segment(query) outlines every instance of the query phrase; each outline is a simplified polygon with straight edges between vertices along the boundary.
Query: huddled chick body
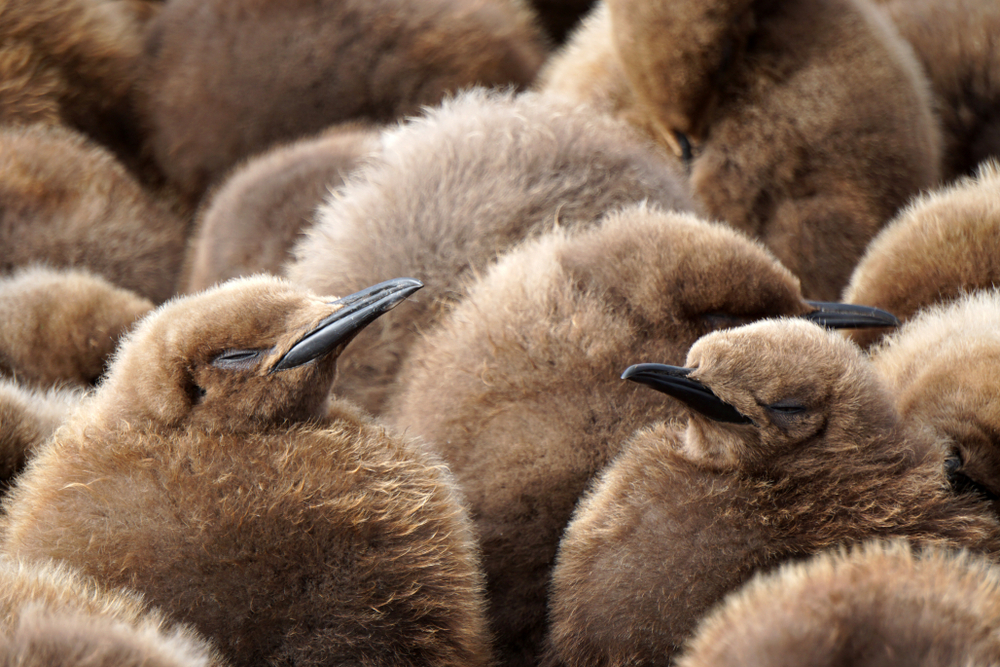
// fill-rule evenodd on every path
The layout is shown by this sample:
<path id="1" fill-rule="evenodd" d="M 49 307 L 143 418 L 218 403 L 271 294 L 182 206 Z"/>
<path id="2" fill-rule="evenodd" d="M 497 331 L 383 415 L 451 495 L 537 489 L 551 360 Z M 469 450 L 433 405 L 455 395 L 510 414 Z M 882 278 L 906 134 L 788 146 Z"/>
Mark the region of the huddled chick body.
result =
<path id="1" fill-rule="evenodd" d="M 481 576 L 467 520 L 446 470 L 432 455 L 390 433 L 348 403 L 328 400 L 337 355 L 356 330 L 420 286 L 403 279 L 331 303 L 275 278 L 258 277 L 230 282 L 214 290 L 170 302 L 146 318 L 121 347 L 106 380 L 34 457 L 7 499 L 2 549 L 15 558 L 63 560 L 106 585 L 131 587 L 174 618 L 190 624 L 212 640 L 235 666 L 261 663 L 323 664 L 362 661 L 367 664 L 486 665 L 490 660 L 482 613 Z"/>

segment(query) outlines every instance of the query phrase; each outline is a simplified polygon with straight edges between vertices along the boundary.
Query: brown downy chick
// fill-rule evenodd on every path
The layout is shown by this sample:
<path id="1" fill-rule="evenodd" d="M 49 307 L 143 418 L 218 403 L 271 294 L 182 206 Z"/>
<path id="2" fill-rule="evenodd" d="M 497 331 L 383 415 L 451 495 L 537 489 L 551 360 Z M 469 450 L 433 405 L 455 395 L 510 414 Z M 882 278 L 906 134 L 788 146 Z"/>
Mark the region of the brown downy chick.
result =
<path id="1" fill-rule="evenodd" d="M 938 182 L 941 143 L 927 82 L 909 48 L 886 19 L 863 0 L 711 0 L 606 0 L 606 6 L 590 19 L 562 55 L 556 57 L 545 75 L 542 90 L 598 106 L 642 127 L 688 163 L 693 191 L 704 205 L 707 214 L 761 239 L 802 282 L 804 295 L 827 300 L 838 296 L 871 236 L 915 193 Z"/>
<path id="2" fill-rule="evenodd" d="M 28 459 L 57 428 L 68 419 L 72 411 L 85 396 L 84 390 L 79 388 L 61 388 L 42 391 L 29 388 L 10 380 L 0 379 L 0 486 L 6 484 L 21 470 Z"/>
<path id="3" fill-rule="evenodd" d="M 120 339 L 138 319 L 154 308 L 152 303 L 130 291 L 113 286 L 104 279 L 85 271 L 52 269 L 35 266 L 19 270 L 11 276 L 0 279 L 0 376 L 14 377 L 20 383 L 41 387 L 52 387 L 67 383 L 85 386 L 94 384 L 103 373 Z"/>
<path id="4" fill-rule="evenodd" d="M 776 572 L 756 577 L 700 623 L 697 633 L 678 662 L 679 667 L 943 667 L 998 664 L 1000 660 L 1000 572 L 995 563 L 976 555 L 932 547 L 916 554 L 906 542 L 876 543 L 824 553 L 806 561 L 785 565 Z"/>
<path id="5" fill-rule="evenodd" d="M 358 124 L 345 124 L 331 128 L 319 136 L 276 148 L 250 160 L 226 179 L 216 193 L 207 198 L 207 205 L 201 213 L 189 247 L 182 292 L 193 293 L 229 279 L 264 271 L 278 276 L 291 257 L 291 249 L 306 227 L 312 224 L 314 212 L 331 190 L 342 185 L 345 178 L 368 155 L 378 150 L 378 128 Z"/>
<path id="6" fill-rule="evenodd" d="M 880 3 L 896 25 L 901 35 L 911 44 L 931 83 L 944 132 L 943 177 L 948 180 L 973 173 L 981 162 L 989 157 L 1000 157 L 1000 4 L 992 0 L 891 0 Z"/>
<path id="7" fill-rule="evenodd" d="M 33 123 L 62 124 L 79 130 L 113 151 L 130 168 L 143 168 L 142 140 L 134 106 L 134 95 L 146 26 L 159 9 L 161 3 L 141 0 L 0 0 L 0 118 L 6 123 Z"/>
<path id="8" fill-rule="evenodd" d="M 901 330 L 886 338 L 870 351 L 871 361 L 895 393 L 897 408 L 903 417 L 922 425 L 949 447 L 948 471 L 955 491 L 989 499 L 1000 517 L 1000 401 L 996 400 L 1000 392 L 1000 291 L 990 290 L 972 293 L 951 303 L 937 305 L 922 311 Z"/>
<path id="9" fill-rule="evenodd" d="M 489 662 L 478 565 L 470 527 L 445 468 L 431 454 L 391 434 L 347 402 L 328 400 L 337 355 L 358 330 L 421 286 L 415 279 L 394 279 L 332 303 L 273 277 L 233 280 L 217 288 L 168 303 L 145 319 L 120 347 L 113 366 L 96 392 L 34 457 L 8 497 L 3 549 L 16 558 L 60 558 L 109 586 L 126 586 L 141 592 L 149 602 L 208 636 L 235 665 L 268 664 L 485 665 Z"/>
<path id="10" fill-rule="evenodd" d="M 23 667 L 223 667 L 226 663 L 211 644 L 189 628 L 169 622 L 162 613 L 147 606 L 141 596 L 124 589 L 109 590 L 64 564 L 45 561 L 29 562 L 0 558 L 0 663 Z"/>
<path id="11" fill-rule="evenodd" d="M 384 124 L 419 112 L 423 106 L 438 104 L 448 94 L 473 85 L 524 87 L 531 83 L 545 56 L 544 40 L 526 0 L 299 0 L 173 0 L 155 21 L 146 49 L 147 75 L 141 104 L 150 129 L 153 152 L 164 171 L 192 203 L 238 161 L 278 143 L 313 134 L 333 124 L 356 119 Z"/>
<path id="12" fill-rule="evenodd" d="M 592 225 L 609 209 L 646 200 L 665 209 L 690 210 L 693 205 L 681 178 L 656 149 L 622 123 L 530 94 L 515 96 L 478 90 L 465 93 L 382 137 L 381 157 L 354 174 L 317 212 L 317 221 L 295 251 L 297 260 L 286 269 L 286 276 L 320 293 L 345 293 L 396 275 L 413 275 L 428 285 L 424 293 L 361 334 L 341 360 L 335 391 L 377 414 L 392 391 L 396 373 L 418 331 L 430 327 L 464 292 L 466 283 L 515 243 L 557 227 L 574 228 Z"/>
<path id="13" fill-rule="evenodd" d="M 876 538 L 904 537 L 916 544 L 966 547 L 995 556 L 1000 552 L 1000 524 L 981 500 L 952 494 L 945 472 L 945 447 L 899 417 L 892 396 L 860 349 L 839 335 L 800 320 L 770 320 L 707 335 L 692 346 L 684 368 L 646 363 L 629 368 L 623 377 L 648 384 L 680 400 L 690 409 L 687 424 L 660 424 L 638 432 L 578 506 L 562 540 L 550 594 L 550 659 L 565 665 L 667 665 L 707 611 L 756 572 L 835 546 Z"/>
<path id="14" fill-rule="evenodd" d="M 1000 245 L 1000 162 L 991 160 L 981 165 L 975 178 L 965 178 L 951 185 L 915 198 L 871 243 L 855 270 L 844 295 L 845 301 L 873 305 L 889 310 L 904 321 L 915 315 L 920 309 L 956 298 L 966 291 L 991 287 L 1000 283 L 1000 259 L 995 251 Z M 884 332 L 858 331 L 852 334 L 854 341 L 863 346 L 872 345 Z"/>
<path id="15" fill-rule="evenodd" d="M 710 331 L 769 316 L 800 315 L 837 325 L 893 323 L 888 314 L 866 311 L 838 312 L 835 305 L 804 302 L 796 279 L 762 247 L 725 225 L 706 223 L 692 215 L 655 211 L 640 205 L 609 214 L 597 228 L 573 232 L 561 228 L 512 250 L 475 283 L 464 300 L 414 346 L 399 375 L 399 390 L 387 414 L 397 429 L 422 439 L 448 462 L 468 500 L 482 548 L 493 629 L 505 664 L 536 664 L 545 628 L 546 590 L 559 539 L 578 499 L 593 476 L 620 451 L 621 444 L 639 427 L 669 417 L 680 410 L 653 393 L 620 381 L 623 360 L 646 357 L 682 361 L 691 343 Z"/>
<path id="16" fill-rule="evenodd" d="M 69 129 L 36 125 L 27 127 L 0 127 L 0 248 L 5 249 L 0 261 L 0 275 L 30 263 L 45 263 L 55 268 L 83 268 L 153 301 L 161 302 L 173 295 L 186 244 L 187 225 L 149 197 L 117 161 L 109 153 Z"/>

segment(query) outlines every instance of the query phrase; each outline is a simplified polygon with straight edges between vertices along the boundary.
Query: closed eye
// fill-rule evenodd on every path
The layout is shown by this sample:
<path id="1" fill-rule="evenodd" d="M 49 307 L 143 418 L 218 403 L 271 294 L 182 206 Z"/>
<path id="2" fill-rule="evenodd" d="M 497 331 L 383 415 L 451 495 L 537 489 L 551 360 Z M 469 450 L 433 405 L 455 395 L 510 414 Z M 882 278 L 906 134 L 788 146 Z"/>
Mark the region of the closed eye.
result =
<path id="1" fill-rule="evenodd" d="M 781 402 L 765 406 L 767 409 L 780 414 L 787 415 L 791 415 L 801 413 L 806 411 L 806 407 L 800 404 L 789 402 Z"/>
<path id="2" fill-rule="evenodd" d="M 226 370 L 248 370 L 258 363 L 264 351 L 265 350 L 228 350 L 221 353 L 212 359 L 210 363 L 215 367 Z"/>

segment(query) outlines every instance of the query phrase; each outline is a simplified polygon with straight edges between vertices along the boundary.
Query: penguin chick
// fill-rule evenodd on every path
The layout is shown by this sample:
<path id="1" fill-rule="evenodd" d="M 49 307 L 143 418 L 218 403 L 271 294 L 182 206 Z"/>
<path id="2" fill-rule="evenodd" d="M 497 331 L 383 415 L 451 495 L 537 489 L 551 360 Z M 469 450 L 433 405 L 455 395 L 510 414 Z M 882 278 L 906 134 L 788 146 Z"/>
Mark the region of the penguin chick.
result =
<path id="1" fill-rule="evenodd" d="M 223 667 L 226 663 L 212 646 L 189 628 L 171 623 L 158 611 L 148 608 L 140 596 L 124 589 L 106 590 L 92 579 L 74 571 L 66 565 L 47 561 L 25 562 L 0 557 L 0 663 L 25 667 L 77 666 L 82 667 Z"/>
<path id="2" fill-rule="evenodd" d="M 337 354 L 357 331 L 421 286 L 415 279 L 393 279 L 332 303 L 270 276 L 233 280 L 215 289 L 168 303 L 145 319 L 122 344 L 104 382 L 31 461 L 8 497 L 3 549 L 14 557 L 62 559 L 107 585 L 135 588 L 151 603 L 212 639 L 232 664 L 488 665 L 479 569 L 469 526 L 445 468 L 433 457 L 390 433 L 346 402 L 328 400 Z"/>
<path id="3" fill-rule="evenodd" d="M 228 279 L 263 271 L 277 275 L 291 258 L 291 248 L 305 227 L 311 224 L 315 210 L 329 191 L 341 185 L 349 172 L 378 147 L 378 129 L 360 124 L 344 124 L 331 128 L 319 136 L 276 148 L 250 160 L 231 175 L 208 201 L 208 205 L 201 214 L 189 248 L 184 291 L 188 293 L 196 292 Z"/>
<path id="4" fill-rule="evenodd" d="M 424 294 L 361 334 L 341 360 L 334 391 L 378 415 L 382 409 L 398 369 L 418 331 L 427 328 L 463 295 L 465 283 L 516 242 L 556 227 L 576 228 L 594 224 L 606 210 L 645 200 L 667 209 L 690 210 L 693 206 L 680 176 L 652 147 L 619 122 L 531 94 L 516 95 L 474 90 L 460 95 L 397 130 L 383 134 L 380 158 L 357 172 L 317 210 L 316 223 L 294 250 L 296 259 L 286 270 L 287 277 L 320 293 L 345 293 L 396 275 L 413 275 L 429 286 Z"/>
<path id="5" fill-rule="evenodd" d="M 637 432 L 578 507 L 564 535 L 553 574 L 550 601 L 550 660 L 567 665 L 666 665 L 693 630 L 699 618 L 754 573 L 829 548 L 873 538 L 904 537 L 916 544 L 966 547 L 995 556 L 1000 546 L 1000 524 L 980 500 L 952 495 L 944 471 L 945 448 L 899 417 L 889 392 L 861 351 L 838 335 L 801 320 L 769 320 L 706 335 L 691 347 L 685 368 L 648 363 L 629 368 L 623 377 L 646 383 L 686 403 L 689 414 L 686 426 L 662 423 Z"/>
<path id="6" fill-rule="evenodd" d="M 964 292 L 1000 284 L 1000 260 L 992 250 L 1000 245 L 1000 162 L 991 160 L 981 165 L 975 177 L 962 179 L 953 184 L 917 197 L 873 239 L 854 272 L 844 295 L 846 302 L 870 304 L 889 310 L 904 321 L 916 314 L 920 309 L 956 298 Z M 851 336 L 860 345 L 869 346 L 879 338 L 882 332 L 856 330 Z"/>
<path id="7" fill-rule="evenodd" d="M 192 202 L 241 159 L 279 143 L 312 134 L 332 124 L 352 120 L 386 123 L 418 113 L 423 106 L 435 105 L 448 94 L 472 85 L 523 87 L 531 83 L 545 56 L 545 46 L 533 12 L 524 0 L 326 0 L 303 2 L 276 0 L 180 0 L 167 3 L 151 31 L 146 51 L 146 79 L 140 104 L 150 128 L 152 151 L 166 174 Z"/>
<path id="8" fill-rule="evenodd" d="M 688 165 L 692 188 L 709 215 L 761 239 L 802 282 L 803 292 L 811 298 L 832 299 L 839 295 L 870 238 L 913 194 L 938 182 L 941 138 L 931 106 L 930 88 L 908 45 L 897 34 L 889 21 L 863 0 L 825 0 L 805 3 L 794 0 L 609 0 L 547 69 L 542 90 L 588 102 L 635 123 L 670 148 Z"/>
<path id="9" fill-rule="evenodd" d="M 911 667 L 940 667 L 996 664 L 1000 659 L 1000 574 L 995 563 L 976 555 L 931 547 L 916 554 L 905 541 L 876 543 L 824 553 L 806 561 L 784 565 L 776 572 L 756 577 L 699 624 L 698 631 L 678 663 L 679 667 L 793 667 Z"/>
<path id="10" fill-rule="evenodd" d="M 762 247 L 727 226 L 705 222 L 689 214 L 662 212 L 639 204 L 607 215 L 596 228 L 577 231 L 558 229 L 512 250 L 470 287 L 468 296 L 415 344 L 399 375 L 399 389 L 386 415 L 397 429 L 422 439 L 446 460 L 467 497 L 482 549 L 493 630 L 505 664 L 536 664 L 545 628 L 546 587 L 560 536 L 587 484 L 637 428 L 677 413 L 662 397 L 620 381 L 621 360 L 647 356 L 681 362 L 691 344 L 708 331 L 774 315 L 799 315 L 846 324 L 870 322 L 887 324 L 886 314 L 859 310 L 839 320 L 830 303 L 820 308 L 802 299 L 797 280 Z"/>
<path id="11" fill-rule="evenodd" d="M 901 35 L 911 44 L 931 83 L 944 132 L 943 177 L 947 180 L 972 173 L 981 162 L 991 156 L 1000 157 L 1000 82 L 1000 5 L 992 0 L 896 0 L 881 3 L 883 9 L 893 20 Z"/>
<path id="12" fill-rule="evenodd" d="M 69 416 L 72 411 L 85 395 L 84 389 L 76 388 L 60 388 L 41 391 L 22 386 L 11 380 L 0 379 L 0 484 L 5 484 L 22 469 L 30 456 Z"/>
<path id="13" fill-rule="evenodd" d="M 146 25 L 157 12 L 160 3 L 136 0 L 0 0 L 0 116 L 5 122 L 63 124 L 82 132 L 110 149 L 129 167 L 138 167 L 142 159 L 141 134 L 134 108 L 134 93 Z"/>
<path id="14" fill-rule="evenodd" d="M 99 276 L 81 270 L 54 270 L 37 265 L 19 270 L 11 276 L 0 278 L 0 376 L 14 377 L 21 383 L 50 388 L 64 383 L 93 385 L 103 373 L 120 337 L 141 317 L 154 308 L 150 301 L 122 288 L 115 287 Z"/>
<path id="15" fill-rule="evenodd" d="M 173 295 L 186 243 L 186 225 L 151 198 L 110 154 L 69 129 L 35 125 L 24 127 L 0 127 L 0 247 L 6 249 L 0 259 L 0 273 L 8 273 L 21 265 L 42 262 L 57 268 L 84 268 L 157 303 Z"/>
<path id="16" fill-rule="evenodd" d="M 950 447 L 950 458 L 946 465 L 953 486 L 959 493 L 971 493 L 990 500 L 996 513 L 1000 517 L 1000 406 L 996 398 L 1000 390 L 1000 293 L 996 289 L 971 293 L 951 303 L 940 304 L 923 310 L 901 330 L 883 340 L 870 354 L 873 364 L 894 391 L 897 408 L 904 418 L 921 424 Z"/>

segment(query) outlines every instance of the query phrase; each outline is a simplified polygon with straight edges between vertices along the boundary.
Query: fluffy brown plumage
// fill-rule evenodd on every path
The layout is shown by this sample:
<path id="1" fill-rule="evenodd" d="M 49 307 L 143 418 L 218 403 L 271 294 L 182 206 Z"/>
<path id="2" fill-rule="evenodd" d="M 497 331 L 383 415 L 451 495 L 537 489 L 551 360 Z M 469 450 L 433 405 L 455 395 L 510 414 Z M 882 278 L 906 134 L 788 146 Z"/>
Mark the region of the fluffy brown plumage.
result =
<path id="1" fill-rule="evenodd" d="M 141 317 L 154 308 L 150 301 L 88 272 L 77 270 L 56 270 L 35 266 L 20 270 L 11 276 L 0 279 L 0 376 L 15 377 L 18 382 L 46 388 L 62 384 L 91 385 L 102 375 L 120 337 Z"/>
<path id="2" fill-rule="evenodd" d="M 83 268 L 99 275 L 111 282 L 159 303 L 173 295 L 186 244 L 186 224 L 150 198 L 110 154 L 69 129 L 35 125 L 27 127 L 0 127 L 0 247 L 5 249 L 0 261 L 0 273 L 7 273 L 23 265 L 42 262 L 56 268 Z"/>
<path id="3" fill-rule="evenodd" d="M 381 158 L 358 172 L 317 211 L 317 222 L 295 250 L 297 259 L 285 272 L 291 279 L 321 293 L 345 293 L 396 275 L 412 275 L 428 285 L 424 292 L 362 333 L 342 357 L 335 391 L 375 413 L 380 412 L 403 359 L 418 330 L 426 329 L 464 293 L 464 284 L 514 243 L 558 226 L 570 228 L 592 225 L 608 209 L 645 200 L 667 209 L 691 210 L 692 204 L 680 177 L 656 150 L 621 123 L 532 95 L 513 96 L 472 90 L 383 137 Z"/>
<path id="4" fill-rule="evenodd" d="M 698 632 L 678 663 L 679 667 L 940 667 L 996 664 L 1000 659 L 1000 574 L 995 563 L 979 556 L 935 548 L 916 554 L 906 542 L 874 543 L 865 546 L 821 554 L 805 562 L 787 565 L 771 575 L 756 577 L 701 623 Z"/>
<path id="5" fill-rule="evenodd" d="M 399 375 L 398 390 L 386 416 L 398 429 L 422 439 L 448 462 L 467 497 L 483 551 L 492 624 L 506 664 L 535 664 L 545 629 L 546 587 L 560 536 L 589 480 L 620 451 L 621 444 L 638 428 L 679 411 L 659 395 L 620 380 L 621 371 L 632 358 L 657 358 L 681 363 L 691 343 L 712 330 L 769 316 L 806 314 L 816 310 L 802 299 L 796 279 L 765 249 L 727 226 L 707 223 L 690 214 L 666 213 L 638 205 L 608 215 L 596 228 L 577 231 L 558 229 L 512 250 L 470 287 L 467 296 L 414 346 Z"/>
<path id="6" fill-rule="evenodd" d="M 392 435 L 348 403 L 328 400 L 336 357 L 354 331 L 379 312 L 373 295 L 332 303 L 277 279 L 264 276 L 231 281 L 216 289 L 171 302 L 146 318 L 123 343 L 104 383 L 35 456 L 8 497 L 4 550 L 15 557 L 62 559 L 108 585 L 135 588 L 153 604 L 211 638 L 233 664 L 487 665 L 488 659 L 481 599 L 481 577 L 467 520 L 444 467 L 426 452 Z M 390 297 L 414 290 L 415 281 L 394 281 Z"/>
<path id="7" fill-rule="evenodd" d="M 312 223 L 314 211 L 331 189 L 341 185 L 348 173 L 358 166 L 364 157 L 378 149 L 378 129 L 357 123 L 333 127 L 319 136 L 276 148 L 250 160 L 225 180 L 216 193 L 207 198 L 207 205 L 200 215 L 189 249 L 183 291 L 189 293 L 196 292 L 228 279 L 263 271 L 277 275 L 291 258 L 291 249 L 303 230 Z"/>
<path id="8" fill-rule="evenodd" d="M 938 182 L 941 137 L 933 115 L 927 82 L 909 48 L 885 18 L 863 0 L 712 0 L 606 0 L 541 76 L 540 88 L 549 93 L 587 102 L 635 123 L 681 155 L 688 152 L 692 187 L 710 215 L 761 239 L 801 280 L 806 296 L 830 299 L 838 296 L 869 239 L 913 194 Z"/>
<path id="9" fill-rule="evenodd" d="M 84 396 L 84 390 L 77 388 L 63 388 L 41 391 L 26 387 L 10 380 L 0 379 L 0 485 L 4 484 L 20 471 L 30 456 L 69 416 L 72 411 Z"/>
<path id="10" fill-rule="evenodd" d="M 896 25 L 901 35 L 910 42 L 931 83 L 944 132 L 943 176 L 948 179 L 971 174 L 982 161 L 991 156 L 1000 157 L 1000 4 L 992 0 L 891 0 L 880 3 Z"/>
<path id="11" fill-rule="evenodd" d="M 904 321 L 923 308 L 956 298 L 964 292 L 1000 284 L 1000 258 L 994 250 L 1000 246 L 1000 162 L 989 161 L 981 165 L 975 178 L 966 178 L 915 199 L 871 242 L 864 256 L 855 269 L 844 296 L 845 301 L 876 306 L 889 310 Z M 854 341 L 866 347 L 879 338 L 882 332 L 858 331 L 853 333 Z"/>
<path id="12" fill-rule="evenodd" d="M 192 202 L 239 160 L 277 143 L 312 134 L 332 124 L 359 118 L 383 124 L 416 113 L 425 105 L 436 105 L 446 94 L 474 84 L 527 86 L 532 80 L 546 53 L 532 11 L 522 0 L 208 0 L 176 0 L 168 3 L 155 21 L 147 47 L 147 75 L 142 103 L 150 129 L 153 152 L 166 173 Z"/>
<path id="13" fill-rule="evenodd" d="M 977 494 L 991 499 L 996 514 L 1000 517 L 1000 404 L 996 398 L 1000 393 L 1000 292 L 990 290 L 973 293 L 950 303 L 945 303 L 920 311 L 904 328 L 886 338 L 870 352 L 873 364 L 893 390 L 902 417 L 920 423 L 948 446 L 952 460 L 948 463 L 953 485 L 958 492 Z"/>
<path id="14" fill-rule="evenodd" d="M 981 501 L 952 495 L 944 472 L 945 448 L 900 418 L 889 392 L 860 350 L 838 335 L 799 320 L 775 320 L 708 334 L 691 348 L 685 365 L 691 369 L 684 380 L 712 391 L 712 406 L 724 406 L 748 423 L 719 422 L 691 408 L 687 424 L 662 424 L 637 432 L 578 507 L 561 543 L 550 597 L 551 662 L 574 666 L 619 665 L 665 665 L 694 629 L 697 619 L 754 573 L 818 551 L 871 538 L 904 537 L 914 543 L 966 547 L 996 555 L 1000 549 L 1000 525 Z"/>
<path id="15" fill-rule="evenodd" d="M 158 611 L 148 607 L 139 595 L 123 589 L 107 591 L 92 579 L 74 571 L 66 565 L 45 561 L 27 562 L 0 557 L 0 663 L 23 667 L 219 667 L 226 664 L 210 644 L 190 629 L 170 622 Z"/>
<path id="16" fill-rule="evenodd" d="M 71 126 L 85 133 L 111 149 L 132 168 L 140 164 L 141 140 L 134 108 L 134 91 L 146 25 L 158 9 L 158 3 L 139 0 L 0 0 L 0 119 L 5 123 L 41 122 Z"/>

